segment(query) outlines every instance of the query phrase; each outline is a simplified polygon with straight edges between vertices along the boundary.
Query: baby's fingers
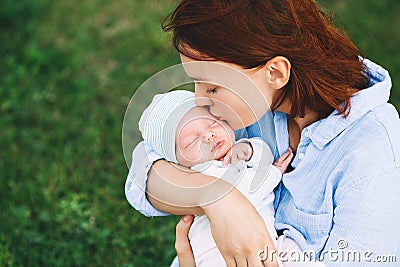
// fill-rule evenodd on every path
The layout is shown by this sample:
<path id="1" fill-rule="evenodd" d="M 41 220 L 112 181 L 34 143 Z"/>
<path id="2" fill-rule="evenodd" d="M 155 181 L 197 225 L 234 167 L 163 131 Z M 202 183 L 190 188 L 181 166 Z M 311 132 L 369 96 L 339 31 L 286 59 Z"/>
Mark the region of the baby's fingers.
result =
<path id="1" fill-rule="evenodd" d="M 232 163 L 236 163 L 240 160 L 247 160 L 246 152 L 244 151 L 239 151 L 237 152 L 236 152 L 232 159 Z"/>
<path id="2" fill-rule="evenodd" d="M 281 156 L 278 158 L 276 162 L 279 163 L 281 163 L 292 159 L 293 155 L 293 152 L 291 148 L 289 147 L 287 151 Z"/>
<path id="3" fill-rule="evenodd" d="M 230 153 L 228 153 L 223 159 L 222 163 L 222 167 L 227 167 L 231 161 L 232 157 Z"/>

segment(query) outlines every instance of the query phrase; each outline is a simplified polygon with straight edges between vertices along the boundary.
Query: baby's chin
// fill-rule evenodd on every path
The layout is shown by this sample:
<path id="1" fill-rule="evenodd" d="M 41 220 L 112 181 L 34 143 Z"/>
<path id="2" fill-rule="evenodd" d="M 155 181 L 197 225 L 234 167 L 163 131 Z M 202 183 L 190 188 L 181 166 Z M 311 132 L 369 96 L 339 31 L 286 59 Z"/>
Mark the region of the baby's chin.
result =
<path id="1" fill-rule="evenodd" d="M 218 151 L 217 150 L 217 154 L 214 158 L 214 160 L 220 160 L 225 157 L 225 155 L 229 152 L 230 148 L 226 149 L 225 147 L 224 149 L 222 149 Z"/>

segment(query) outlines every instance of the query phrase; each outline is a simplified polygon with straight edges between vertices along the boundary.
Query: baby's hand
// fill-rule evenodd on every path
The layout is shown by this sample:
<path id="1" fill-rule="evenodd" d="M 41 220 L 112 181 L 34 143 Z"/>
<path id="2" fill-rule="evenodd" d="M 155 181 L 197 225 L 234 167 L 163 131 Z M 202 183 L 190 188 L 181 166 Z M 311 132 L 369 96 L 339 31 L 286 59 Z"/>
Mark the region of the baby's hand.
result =
<path id="1" fill-rule="evenodd" d="M 291 161 L 293 157 L 293 152 L 291 148 L 289 147 L 287 151 L 280 157 L 275 161 L 273 165 L 278 168 L 281 172 L 283 174 L 285 173 L 287 168 Z"/>
<path id="2" fill-rule="evenodd" d="M 252 158 L 253 151 L 252 147 L 250 143 L 246 143 L 242 142 L 234 145 L 232 147 L 225 156 L 222 160 L 222 165 L 223 167 L 227 167 L 229 163 L 236 163 L 240 160 L 244 160 L 247 161 Z"/>

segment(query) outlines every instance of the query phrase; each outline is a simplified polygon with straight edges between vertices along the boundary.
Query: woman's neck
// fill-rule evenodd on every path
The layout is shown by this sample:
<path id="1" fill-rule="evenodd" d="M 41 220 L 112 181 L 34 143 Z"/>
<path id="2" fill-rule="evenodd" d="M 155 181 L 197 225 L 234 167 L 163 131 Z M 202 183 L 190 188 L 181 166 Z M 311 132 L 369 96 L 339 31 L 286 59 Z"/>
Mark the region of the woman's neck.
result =
<path id="1" fill-rule="evenodd" d="M 293 119 L 298 126 L 300 133 L 304 130 L 303 129 L 315 122 L 319 120 L 319 115 L 317 112 L 306 110 L 306 112 L 303 118 L 298 117 L 294 118 Z"/>
<path id="2" fill-rule="evenodd" d="M 319 120 L 320 118 L 318 112 L 313 111 L 306 108 L 305 111 L 304 117 L 297 117 L 290 119 L 292 120 L 296 123 L 300 134 L 302 130 L 313 123 Z M 279 111 L 285 113 L 289 115 L 291 110 L 291 104 L 289 100 L 285 99 L 276 109 L 276 111 Z"/>
<path id="3" fill-rule="evenodd" d="M 297 149 L 297 147 L 300 141 L 301 133 L 303 129 L 320 119 L 319 115 L 317 112 L 306 109 L 305 112 L 304 117 L 302 117 L 288 118 L 288 126 L 289 138 L 290 146 L 295 153 Z M 291 114 L 290 113 L 291 106 L 289 101 L 283 101 L 282 104 L 275 110 L 278 111 L 283 112 L 287 114 Z"/>

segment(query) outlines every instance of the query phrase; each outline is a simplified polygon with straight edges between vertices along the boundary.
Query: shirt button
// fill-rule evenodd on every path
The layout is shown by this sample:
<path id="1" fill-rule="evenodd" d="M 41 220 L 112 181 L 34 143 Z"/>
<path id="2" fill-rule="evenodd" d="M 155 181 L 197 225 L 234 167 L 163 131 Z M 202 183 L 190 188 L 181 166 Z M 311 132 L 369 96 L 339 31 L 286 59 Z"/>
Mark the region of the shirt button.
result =
<path id="1" fill-rule="evenodd" d="M 304 157 L 306 155 L 303 153 L 299 153 L 298 157 L 301 161 Z"/>
<path id="2" fill-rule="evenodd" d="M 304 135 L 307 139 L 309 136 L 309 132 L 307 131 L 305 131 Z"/>

